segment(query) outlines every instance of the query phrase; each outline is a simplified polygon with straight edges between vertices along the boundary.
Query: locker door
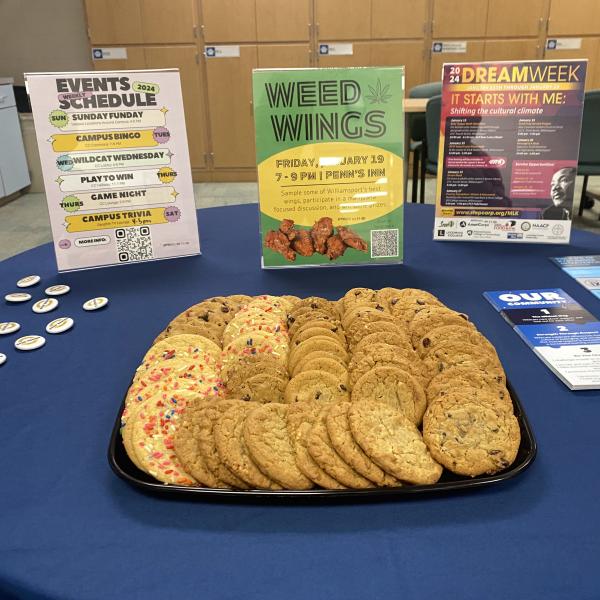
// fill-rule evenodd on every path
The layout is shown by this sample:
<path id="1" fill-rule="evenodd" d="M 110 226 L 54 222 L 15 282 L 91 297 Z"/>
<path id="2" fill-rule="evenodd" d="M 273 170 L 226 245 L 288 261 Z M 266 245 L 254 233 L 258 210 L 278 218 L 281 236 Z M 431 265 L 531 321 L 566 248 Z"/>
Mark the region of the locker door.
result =
<path id="1" fill-rule="evenodd" d="M 126 57 L 125 59 L 113 59 L 91 60 L 95 70 L 99 71 L 110 70 L 138 70 L 147 68 L 145 55 L 143 47 L 131 46 L 129 47 L 125 47 Z"/>
<path id="2" fill-rule="evenodd" d="M 471 40 L 467 42 L 467 51 L 464 53 L 431 53 L 431 63 L 429 77 L 429 81 L 441 81 L 442 67 L 444 63 L 477 62 L 483 61 L 484 53 L 484 41 L 475 41 Z"/>
<path id="3" fill-rule="evenodd" d="M 140 4 L 139 0 L 85 0 L 89 35 L 91 43 L 95 45 L 104 44 L 110 45 L 119 44 L 134 44 L 143 42 Z"/>
<path id="4" fill-rule="evenodd" d="M 310 46 L 307 44 L 265 44 L 258 47 L 258 68 L 305 68 L 310 67 Z"/>
<path id="5" fill-rule="evenodd" d="M 194 0 L 169 0 L 168 4 L 161 0 L 143 0 L 141 7 L 143 36 L 145 43 L 195 43 L 194 28 L 197 23 L 194 8 Z"/>
<path id="6" fill-rule="evenodd" d="M 405 65 L 405 95 L 407 95 L 408 90 L 414 86 L 424 82 L 425 73 L 424 72 L 424 45 L 422 41 L 392 41 L 388 42 L 371 42 L 371 66 L 392 66 Z"/>
<path id="7" fill-rule="evenodd" d="M 428 0 L 372 0 L 372 39 L 399 38 L 419 38 L 424 36 L 426 23 L 428 18 Z"/>
<path id="8" fill-rule="evenodd" d="M 206 132 L 203 126 L 205 119 L 204 97 L 201 90 L 200 77 L 200 70 L 196 61 L 196 46 L 151 46 L 145 48 L 145 52 L 148 68 L 160 69 L 165 68 L 179 68 L 180 74 L 186 126 L 191 166 L 195 168 L 202 168 L 206 166 L 205 160 L 206 144 Z"/>
<path id="9" fill-rule="evenodd" d="M 597 0 L 551 0 L 551 4 L 548 31 L 548 36 L 563 35 L 571 36 L 600 34 L 600 2 Z"/>
<path id="10" fill-rule="evenodd" d="M 255 0 L 202 0 L 202 14 L 203 32 L 205 43 L 252 42 L 256 41 L 256 7 Z"/>
<path id="11" fill-rule="evenodd" d="M 338 40 L 369 39 L 371 35 L 371 0 L 316 0 L 316 12 L 317 34 L 320 40 Z"/>
<path id="12" fill-rule="evenodd" d="M 488 0 L 434 0 L 433 15 L 433 39 L 448 37 L 452 38 L 485 37 L 488 6 Z"/>
<path id="13" fill-rule="evenodd" d="M 317 55 L 318 67 L 360 67 L 369 66 L 371 63 L 370 57 L 371 51 L 371 46 L 370 42 L 354 42 L 352 45 L 352 55 Z"/>
<path id="14" fill-rule="evenodd" d="M 586 58 L 589 60 L 587 69 L 586 82 L 586 90 L 594 89 L 600 85 L 597 74 L 600 69 L 600 38 L 581 38 L 581 48 L 570 50 L 553 50 L 545 49 L 544 58 L 557 60 L 566 59 L 577 59 Z"/>
<path id="15" fill-rule="evenodd" d="M 526 60 L 534 60 L 538 57 L 539 45 L 537 39 L 488 40 L 485 41 L 484 60 L 489 61 Z"/>
<path id="16" fill-rule="evenodd" d="M 309 0 L 256 0 L 256 16 L 257 38 L 259 42 L 280 41 L 308 41 L 310 36 L 309 27 L 311 20 Z"/>
<path id="17" fill-rule="evenodd" d="M 257 49 L 255 45 L 240 46 L 240 57 L 206 58 L 207 85 L 209 102 L 209 116 L 215 167 L 235 168 L 255 166 L 255 143 L 254 134 L 251 78 L 253 69 L 257 67 Z"/>
<path id="18" fill-rule="evenodd" d="M 539 36 L 545 0 L 489 0 L 489 6 L 487 22 L 487 37 L 514 37 Z"/>

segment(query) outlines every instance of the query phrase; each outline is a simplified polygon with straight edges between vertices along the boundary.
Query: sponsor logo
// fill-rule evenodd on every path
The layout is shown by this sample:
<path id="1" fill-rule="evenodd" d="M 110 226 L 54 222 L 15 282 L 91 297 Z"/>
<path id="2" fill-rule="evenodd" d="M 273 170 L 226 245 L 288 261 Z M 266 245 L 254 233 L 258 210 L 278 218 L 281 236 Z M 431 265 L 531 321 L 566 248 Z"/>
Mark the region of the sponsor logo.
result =
<path id="1" fill-rule="evenodd" d="M 447 227 L 453 227 L 455 222 L 447 220 L 449 221 L 447 221 L 441 220 L 438 226 L 442 228 Z"/>
<path id="2" fill-rule="evenodd" d="M 516 221 L 508 221 L 510 222 L 502 223 L 495 223 L 494 226 L 494 230 L 499 231 L 513 231 L 516 225 Z"/>
<path id="3" fill-rule="evenodd" d="M 441 229 L 439 229 L 438 232 L 438 236 L 440 237 L 444 237 L 446 233 L 445 230 Z"/>
<path id="4" fill-rule="evenodd" d="M 467 230 L 467 234 L 468 236 L 472 236 L 473 235 L 473 231 L 471 230 Z"/>
<path id="5" fill-rule="evenodd" d="M 535 229 L 548 229 L 550 226 L 550 224 L 548 223 L 533 223 L 532 226 Z"/>
<path id="6" fill-rule="evenodd" d="M 523 221 L 520 226 L 523 232 L 524 231 L 529 231 L 531 228 L 531 223 L 530 223 L 527 221 Z"/>
<path id="7" fill-rule="evenodd" d="M 461 221 L 459 224 L 461 228 L 463 228 L 467 226 L 467 222 L 465 221 Z"/>
<path id="8" fill-rule="evenodd" d="M 552 233 L 557 236 L 558 236 L 564 233 L 564 226 L 559 224 L 557 224 L 552 227 Z"/>
<path id="9" fill-rule="evenodd" d="M 521 233 L 507 233 L 507 239 L 523 239 L 523 234 Z"/>

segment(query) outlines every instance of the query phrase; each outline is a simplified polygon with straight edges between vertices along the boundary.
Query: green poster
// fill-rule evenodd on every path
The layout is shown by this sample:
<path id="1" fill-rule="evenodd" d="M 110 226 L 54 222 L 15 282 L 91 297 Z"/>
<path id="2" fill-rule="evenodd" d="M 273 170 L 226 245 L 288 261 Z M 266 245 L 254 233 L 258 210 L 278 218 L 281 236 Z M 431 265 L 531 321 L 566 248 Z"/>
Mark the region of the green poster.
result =
<path id="1" fill-rule="evenodd" d="M 403 254 L 403 194 L 404 118 L 403 111 L 404 67 L 379 68 L 281 69 L 254 70 L 253 91 L 260 206 L 260 222 L 263 253 L 263 267 L 378 264 L 401 263 Z"/>

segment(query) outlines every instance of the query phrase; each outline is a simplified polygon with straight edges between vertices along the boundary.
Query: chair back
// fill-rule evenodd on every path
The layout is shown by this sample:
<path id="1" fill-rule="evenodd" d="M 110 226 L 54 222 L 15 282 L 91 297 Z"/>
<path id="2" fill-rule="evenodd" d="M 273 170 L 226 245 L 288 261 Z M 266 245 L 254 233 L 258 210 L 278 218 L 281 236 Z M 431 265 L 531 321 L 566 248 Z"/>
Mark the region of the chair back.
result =
<path id="1" fill-rule="evenodd" d="M 585 93 L 579 153 L 579 165 L 600 165 L 600 90 L 595 90 Z"/>
<path id="2" fill-rule="evenodd" d="M 408 98 L 429 98 L 433 96 L 441 94 L 442 85 L 441 82 L 431 82 L 412 87 L 408 93 Z M 411 114 L 409 119 L 410 125 L 411 139 L 415 141 L 424 141 L 426 136 L 426 132 L 425 117 L 421 114 Z"/>
<path id="3" fill-rule="evenodd" d="M 427 157 L 427 162 L 433 163 L 437 165 L 440 134 L 441 106 L 442 102 L 442 96 L 438 95 L 429 99 L 426 108 L 425 117 L 426 123 Z"/>

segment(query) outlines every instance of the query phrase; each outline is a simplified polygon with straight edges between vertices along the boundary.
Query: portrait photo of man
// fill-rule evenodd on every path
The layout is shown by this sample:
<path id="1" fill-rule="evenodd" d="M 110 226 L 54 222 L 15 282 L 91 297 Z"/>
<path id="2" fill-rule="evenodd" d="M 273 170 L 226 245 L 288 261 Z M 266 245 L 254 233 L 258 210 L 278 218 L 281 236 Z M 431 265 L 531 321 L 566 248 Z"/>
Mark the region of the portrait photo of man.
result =
<path id="1" fill-rule="evenodd" d="M 549 220 L 567 220 L 571 219 L 576 172 L 576 168 L 562 168 L 553 174 L 550 185 L 550 196 L 552 204 L 542 211 L 542 219 Z"/>

